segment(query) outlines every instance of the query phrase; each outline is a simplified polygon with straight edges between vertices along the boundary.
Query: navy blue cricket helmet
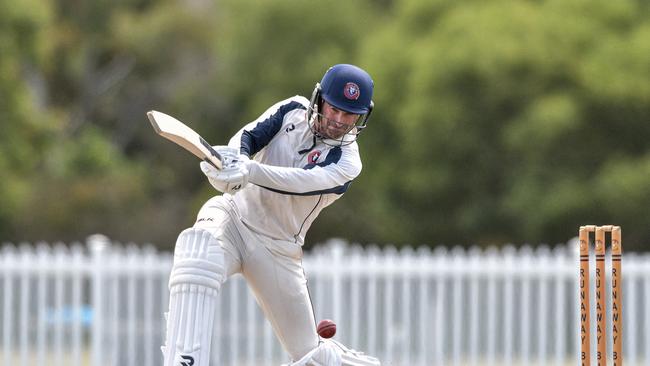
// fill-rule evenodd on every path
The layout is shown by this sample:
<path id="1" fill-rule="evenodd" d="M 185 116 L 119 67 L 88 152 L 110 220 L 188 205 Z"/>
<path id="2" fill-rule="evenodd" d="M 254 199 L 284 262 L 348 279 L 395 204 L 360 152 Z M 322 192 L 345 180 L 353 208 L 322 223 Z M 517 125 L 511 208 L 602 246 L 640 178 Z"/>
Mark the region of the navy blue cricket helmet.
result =
<path id="1" fill-rule="evenodd" d="M 367 72 L 356 66 L 348 64 L 337 64 L 328 69 L 320 82 L 316 84 L 312 96 L 310 106 L 307 112 L 309 121 L 312 121 L 314 111 L 317 115 L 322 108 L 322 102 L 324 101 L 337 108 L 346 112 L 360 115 L 359 119 L 354 130 L 349 134 L 354 136 L 348 136 L 340 141 L 340 143 L 349 143 L 355 140 L 358 134 L 365 128 L 370 115 L 374 106 L 372 99 L 374 84 L 373 80 Z"/>
<path id="2" fill-rule="evenodd" d="M 371 107 L 374 84 L 369 74 L 357 66 L 346 64 L 340 64 L 334 66 L 327 70 L 320 83 L 321 91 L 321 97 L 330 104 L 337 108 L 350 113 L 359 114 L 366 114 L 370 111 Z"/>

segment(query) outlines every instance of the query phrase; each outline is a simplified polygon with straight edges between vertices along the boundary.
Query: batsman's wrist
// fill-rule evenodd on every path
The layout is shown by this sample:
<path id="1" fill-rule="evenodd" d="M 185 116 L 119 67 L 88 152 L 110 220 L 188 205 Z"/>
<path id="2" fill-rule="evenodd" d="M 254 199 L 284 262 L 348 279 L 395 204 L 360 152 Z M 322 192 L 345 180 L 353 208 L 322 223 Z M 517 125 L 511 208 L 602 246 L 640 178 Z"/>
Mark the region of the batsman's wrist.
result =
<path id="1" fill-rule="evenodd" d="M 248 160 L 243 163 L 248 171 L 248 182 L 256 184 L 257 180 L 258 175 L 259 177 L 260 169 L 260 163 L 254 160 Z"/>

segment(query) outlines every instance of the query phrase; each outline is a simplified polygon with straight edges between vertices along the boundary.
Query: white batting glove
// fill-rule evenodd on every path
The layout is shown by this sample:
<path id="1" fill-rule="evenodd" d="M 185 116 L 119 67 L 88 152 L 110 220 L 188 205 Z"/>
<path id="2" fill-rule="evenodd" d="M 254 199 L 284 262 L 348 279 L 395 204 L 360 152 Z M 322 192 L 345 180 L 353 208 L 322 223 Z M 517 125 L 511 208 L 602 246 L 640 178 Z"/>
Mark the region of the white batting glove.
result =
<path id="1" fill-rule="evenodd" d="M 225 146 L 215 146 L 214 148 L 219 152 L 222 158 L 223 169 L 219 170 L 212 165 L 206 162 L 201 162 L 200 167 L 203 173 L 207 176 L 210 183 L 214 188 L 223 193 L 234 194 L 243 188 L 247 185 L 249 172 L 247 167 L 248 157 L 239 153 L 238 149 Z"/>

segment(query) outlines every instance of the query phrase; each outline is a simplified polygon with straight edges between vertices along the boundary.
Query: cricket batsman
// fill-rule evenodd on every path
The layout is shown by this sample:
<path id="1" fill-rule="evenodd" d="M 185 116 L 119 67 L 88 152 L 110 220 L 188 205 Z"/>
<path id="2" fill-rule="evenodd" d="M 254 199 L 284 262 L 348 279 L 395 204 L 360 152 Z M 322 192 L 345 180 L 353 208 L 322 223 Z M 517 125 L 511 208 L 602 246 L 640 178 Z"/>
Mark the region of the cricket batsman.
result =
<path id="1" fill-rule="evenodd" d="M 329 68 L 315 88 L 310 100 L 298 95 L 276 103 L 254 121 L 246 125 L 230 139 L 228 146 L 214 147 L 224 159 L 224 169 L 220 170 L 202 161 L 201 169 L 213 187 L 223 193 L 208 200 L 199 211 L 194 226 L 181 232 L 176 242 L 173 265 L 169 281 L 170 299 L 167 321 L 166 343 L 163 347 L 164 366 L 209 366 L 216 300 L 222 284 L 234 273 L 242 274 L 283 347 L 292 360 L 291 366 L 380 365 L 378 360 L 348 348 L 335 341 L 319 338 L 302 262 L 302 247 L 307 231 L 322 209 L 331 204 L 345 193 L 362 168 L 356 137 L 365 129 L 373 107 L 372 99 L 374 84 L 369 74 L 357 66 L 340 64 Z"/>

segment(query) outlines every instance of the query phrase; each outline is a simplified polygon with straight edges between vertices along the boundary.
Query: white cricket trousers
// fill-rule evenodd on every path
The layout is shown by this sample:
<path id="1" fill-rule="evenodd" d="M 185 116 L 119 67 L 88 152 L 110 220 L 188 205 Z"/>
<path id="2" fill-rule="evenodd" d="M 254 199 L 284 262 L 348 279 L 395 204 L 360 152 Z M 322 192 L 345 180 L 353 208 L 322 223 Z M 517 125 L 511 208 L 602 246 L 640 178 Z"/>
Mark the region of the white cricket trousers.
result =
<path id="1" fill-rule="evenodd" d="M 297 360 L 318 346 L 319 340 L 316 330 L 313 309 L 307 287 L 307 281 L 302 265 L 302 247 L 295 242 L 273 239 L 250 230 L 242 221 L 232 201 L 222 196 L 216 196 L 206 202 L 199 211 L 194 227 L 206 230 L 213 234 L 224 251 L 226 272 L 228 277 L 236 273 L 242 274 L 283 347 L 293 360 Z M 222 326 L 217 323 L 215 327 Z"/>

